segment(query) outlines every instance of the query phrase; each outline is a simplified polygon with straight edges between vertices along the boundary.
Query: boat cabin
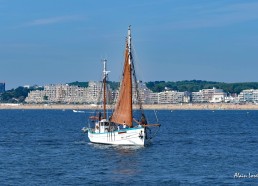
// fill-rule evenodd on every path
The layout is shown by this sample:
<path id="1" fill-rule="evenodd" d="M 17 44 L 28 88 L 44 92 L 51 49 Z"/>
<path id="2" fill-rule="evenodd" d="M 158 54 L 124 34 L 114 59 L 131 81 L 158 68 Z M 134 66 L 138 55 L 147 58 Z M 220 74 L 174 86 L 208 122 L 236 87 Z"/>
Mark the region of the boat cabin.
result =
<path id="1" fill-rule="evenodd" d="M 101 133 L 108 132 L 110 127 L 109 121 L 105 119 L 102 119 L 102 120 L 95 123 L 95 132 L 97 133 Z"/>

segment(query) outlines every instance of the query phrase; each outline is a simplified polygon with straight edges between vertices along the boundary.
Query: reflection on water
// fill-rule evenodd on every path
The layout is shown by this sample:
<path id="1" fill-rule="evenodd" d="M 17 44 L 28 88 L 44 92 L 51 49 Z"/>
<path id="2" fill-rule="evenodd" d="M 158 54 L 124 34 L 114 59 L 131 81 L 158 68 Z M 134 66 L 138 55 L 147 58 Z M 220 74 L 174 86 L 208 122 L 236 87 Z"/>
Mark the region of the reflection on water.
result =
<path id="1" fill-rule="evenodd" d="M 133 179 L 132 178 L 139 174 L 143 173 L 141 166 L 142 162 L 144 159 L 142 155 L 141 156 L 142 153 L 146 148 L 142 146 L 134 146 L 112 145 L 106 145 L 100 144 L 88 143 L 89 145 L 95 149 L 100 150 L 100 153 L 105 153 L 106 162 L 105 160 L 102 165 L 102 166 L 106 167 L 106 164 L 109 164 L 110 174 L 111 179 L 116 182 L 120 182 L 124 183 L 129 182 Z"/>
<path id="2" fill-rule="evenodd" d="M 131 181 L 137 175 L 142 173 L 141 165 L 141 161 L 143 161 L 143 157 L 141 156 L 142 150 L 143 152 L 145 148 L 141 146 L 115 146 L 114 149 L 116 150 L 116 154 L 117 160 L 115 164 L 114 163 L 113 171 L 112 171 L 114 176 L 112 176 L 112 179 L 116 180 L 116 182 L 122 182 L 127 183 Z"/>

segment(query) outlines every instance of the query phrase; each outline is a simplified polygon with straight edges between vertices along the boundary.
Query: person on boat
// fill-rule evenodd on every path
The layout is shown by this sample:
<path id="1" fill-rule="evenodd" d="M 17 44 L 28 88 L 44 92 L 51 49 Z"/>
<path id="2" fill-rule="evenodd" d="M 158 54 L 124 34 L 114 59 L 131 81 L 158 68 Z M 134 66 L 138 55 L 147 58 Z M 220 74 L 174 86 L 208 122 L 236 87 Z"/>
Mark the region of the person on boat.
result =
<path id="1" fill-rule="evenodd" d="M 141 118 L 141 122 L 140 123 L 144 125 L 148 124 L 147 123 L 147 122 L 146 118 L 144 114 L 142 114 Z"/>
<path id="2" fill-rule="evenodd" d="M 139 128 L 142 127 L 141 122 L 138 120 L 137 124 L 138 122 L 138 126 Z"/>
<path id="3" fill-rule="evenodd" d="M 123 127 L 124 128 L 126 128 L 126 125 L 124 120 Z"/>

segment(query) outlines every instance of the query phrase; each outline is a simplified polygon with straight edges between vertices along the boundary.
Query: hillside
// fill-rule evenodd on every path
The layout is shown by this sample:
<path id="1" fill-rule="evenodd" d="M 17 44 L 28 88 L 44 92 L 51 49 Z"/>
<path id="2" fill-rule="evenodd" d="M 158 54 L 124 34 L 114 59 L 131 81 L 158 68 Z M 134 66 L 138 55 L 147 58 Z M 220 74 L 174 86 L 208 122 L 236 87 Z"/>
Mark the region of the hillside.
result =
<path id="1" fill-rule="evenodd" d="M 167 81 L 163 81 L 147 82 L 146 84 L 148 88 L 155 92 L 159 92 L 164 91 L 166 87 L 172 90 L 176 90 L 181 92 L 186 91 L 192 92 L 196 92 L 202 89 L 210 89 L 214 87 L 219 89 L 223 89 L 225 92 L 230 93 L 235 93 L 239 94 L 242 90 L 249 89 L 258 89 L 258 82 L 251 82 L 237 83 L 233 83 L 215 82 L 211 81 L 193 80 L 189 81 L 185 80 L 187 81 L 179 81 L 175 82 Z"/>

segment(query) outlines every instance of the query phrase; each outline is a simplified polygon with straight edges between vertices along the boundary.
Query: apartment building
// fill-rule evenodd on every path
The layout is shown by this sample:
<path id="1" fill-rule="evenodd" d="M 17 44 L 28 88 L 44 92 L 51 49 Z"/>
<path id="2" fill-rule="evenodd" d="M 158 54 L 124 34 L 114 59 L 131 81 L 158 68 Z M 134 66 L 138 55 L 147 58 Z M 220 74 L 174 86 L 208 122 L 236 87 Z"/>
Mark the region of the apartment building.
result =
<path id="1" fill-rule="evenodd" d="M 238 96 L 240 102 L 251 102 L 258 103 L 258 89 L 246 89 L 248 90 L 243 90 Z"/>
<path id="2" fill-rule="evenodd" d="M 224 102 L 226 95 L 226 93 L 221 89 L 217 89 L 214 87 L 211 89 L 203 89 L 198 92 L 192 92 L 192 102 L 195 103 L 206 103 L 211 102 L 215 103 Z"/>
<path id="3" fill-rule="evenodd" d="M 165 91 L 157 93 L 150 93 L 146 99 L 148 104 L 171 104 L 182 103 L 186 103 L 190 102 L 190 93 L 188 92 L 181 92 L 168 90 L 166 91 Z"/>
<path id="4" fill-rule="evenodd" d="M 46 96 L 46 95 L 45 91 L 41 90 L 34 90 L 36 91 L 31 91 L 28 95 L 25 100 L 25 102 L 30 103 L 42 103 L 46 101 L 47 101 L 45 96 Z"/>
<path id="5" fill-rule="evenodd" d="M 86 89 L 85 87 L 72 86 L 61 84 L 54 85 L 54 84 L 44 86 L 44 90 L 40 91 L 39 90 L 33 91 L 30 92 L 25 100 L 25 102 L 30 103 L 41 103 L 45 102 L 58 103 L 89 103 L 89 104 L 93 103 L 97 103 L 101 99 L 102 93 L 102 83 L 100 82 L 95 82 L 91 81 L 90 83 L 89 81 L 89 85 Z M 108 94 L 111 98 L 111 91 L 109 86 L 107 86 Z"/>
<path id="6" fill-rule="evenodd" d="M 41 103 L 45 102 L 62 103 L 86 103 L 88 100 L 88 90 L 85 88 L 76 86 L 72 86 L 60 84 L 56 85 L 48 85 L 44 86 L 44 90 L 39 90 L 31 91 L 28 95 L 28 96 L 25 100 L 25 102 L 30 103 Z"/>
<path id="7" fill-rule="evenodd" d="M 182 103 L 183 101 L 184 92 L 169 91 L 166 91 L 158 93 L 158 103 L 161 104 L 177 103 Z"/>
<path id="8" fill-rule="evenodd" d="M 139 81 L 137 82 L 138 94 L 140 95 L 138 95 L 141 102 L 144 103 L 148 103 L 148 99 L 149 95 L 153 92 L 151 90 L 147 88 L 146 84 L 141 81 Z M 136 88 L 137 87 L 133 86 L 133 102 L 137 103 L 135 102 L 137 102 L 137 97 Z"/>

